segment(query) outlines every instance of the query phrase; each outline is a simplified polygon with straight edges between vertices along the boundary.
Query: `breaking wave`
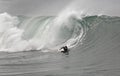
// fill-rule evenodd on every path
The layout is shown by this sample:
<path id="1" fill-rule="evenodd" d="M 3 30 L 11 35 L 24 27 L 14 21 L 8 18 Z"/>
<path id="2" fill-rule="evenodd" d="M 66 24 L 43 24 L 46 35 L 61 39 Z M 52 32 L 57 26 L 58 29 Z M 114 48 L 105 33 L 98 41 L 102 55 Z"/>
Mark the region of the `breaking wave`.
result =
<path id="1" fill-rule="evenodd" d="M 74 47 L 75 46 L 79 43 L 82 43 L 82 41 L 85 35 L 86 30 L 86 26 L 82 24 L 81 20 L 83 20 L 76 15 L 78 14 L 72 13 L 71 13 L 65 17 L 64 17 L 65 15 L 55 17 L 51 16 L 44 16 L 34 17 L 16 16 L 12 16 L 7 13 L 3 13 L 1 14 L 0 15 L 0 51 L 15 52 L 21 51 L 36 50 L 48 49 L 55 50 L 59 49 L 62 46 L 66 45 L 70 48 Z"/>
<path id="2" fill-rule="evenodd" d="M 105 23 L 107 19 L 112 21 L 115 20 L 116 22 L 117 17 L 112 17 L 103 15 L 99 16 L 98 15 L 90 16 L 86 16 L 82 14 L 79 14 L 75 12 L 70 12 L 72 13 L 63 13 L 55 17 L 56 16 L 43 16 L 35 17 L 17 16 L 12 16 L 7 13 L 4 13 L 0 14 L 0 51 L 9 52 L 27 51 L 32 50 L 52 51 L 56 51 L 61 47 L 65 45 L 66 45 L 70 48 L 72 48 L 78 45 L 78 44 L 82 45 L 84 40 L 85 40 L 86 34 L 88 35 L 88 30 L 92 30 L 102 23 Z"/>

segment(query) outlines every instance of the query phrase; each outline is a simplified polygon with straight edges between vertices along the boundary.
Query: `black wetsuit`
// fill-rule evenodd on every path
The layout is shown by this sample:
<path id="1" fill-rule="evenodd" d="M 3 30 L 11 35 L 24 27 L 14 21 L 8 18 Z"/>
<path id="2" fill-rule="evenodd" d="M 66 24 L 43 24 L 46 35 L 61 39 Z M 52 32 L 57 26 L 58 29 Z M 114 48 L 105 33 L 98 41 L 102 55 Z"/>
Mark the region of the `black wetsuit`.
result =
<path id="1" fill-rule="evenodd" d="M 67 46 L 63 46 L 65 47 L 60 48 L 64 50 L 60 52 L 64 53 L 68 55 L 69 54 L 69 50 Z"/>

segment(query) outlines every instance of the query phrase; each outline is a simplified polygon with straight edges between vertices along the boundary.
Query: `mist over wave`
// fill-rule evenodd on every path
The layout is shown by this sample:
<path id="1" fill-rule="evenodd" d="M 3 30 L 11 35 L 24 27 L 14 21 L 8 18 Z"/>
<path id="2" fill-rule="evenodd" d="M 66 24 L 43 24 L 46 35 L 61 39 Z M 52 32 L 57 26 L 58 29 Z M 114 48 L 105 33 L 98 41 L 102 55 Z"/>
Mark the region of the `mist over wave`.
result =
<path id="1" fill-rule="evenodd" d="M 114 24 L 115 22 L 116 24 L 116 19 L 120 17 L 113 17 L 102 15 L 94 15 L 92 16 L 86 15 L 82 12 L 70 11 L 63 11 L 57 16 L 40 16 L 36 17 L 18 16 L 11 16 L 10 14 L 6 13 L 4 13 L 0 14 L 0 51 L 12 52 L 25 51 L 33 50 L 56 51 L 61 47 L 66 45 L 70 48 L 72 48 L 78 45 L 78 44 L 80 45 L 84 44 L 83 42 L 86 38 L 86 33 L 87 35 L 88 31 L 94 28 L 96 28 L 101 25 L 100 24 L 105 22 L 107 20 L 111 20 L 111 19 L 115 20 Z"/>
<path id="2" fill-rule="evenodd" d="M 1 14 L 0 15 L 0 51 L 15 52 L 19 51 L 36 50 L 47 49 L 56 50 L 60 48 L 62 46 L 66 45 L 70 48 L 74 47 L 75 46 L 80 42 L 81 42 L 85 34 L 86 30 L 86 26 L 81 24 L 81 18 L 78 17 L 76 13 L 71 13 L 68 15 L 67 16 L 63 14 L 59 16 L 54 17 L 52 16 L 46 16 L 34 17 L 16 16 L 12 16 L 7 13 L 3 13 Z M 63 18 L 64 17 L 66 18 Z"/>

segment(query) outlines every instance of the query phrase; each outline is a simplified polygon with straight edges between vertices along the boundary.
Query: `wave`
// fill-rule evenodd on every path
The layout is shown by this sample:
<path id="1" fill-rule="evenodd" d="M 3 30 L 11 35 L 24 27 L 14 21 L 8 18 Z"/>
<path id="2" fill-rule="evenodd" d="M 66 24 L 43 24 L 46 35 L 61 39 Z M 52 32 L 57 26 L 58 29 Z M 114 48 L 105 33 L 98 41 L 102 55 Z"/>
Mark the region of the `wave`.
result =
<path id="1" fill-rule="evenodd" d="M 77 18 L 78 17 L 74 15 L 76 14 L 71 14 L 64 19 L 59 16 L 58 17 L 48 16 L 33 17 L 17 16 L 12 16 L 7 13 L 3 13 L 1 14 L 0 15 L 0 51 L 14 52 L 23 51 L 34 50 L 49 49 L 54 50 L 58 49 L 62 46 L 66 45 L 70 48 L 71 48 L 77 45 L 83 39 L 85 32 L 86 29 L 85 26 L 81 25 L 81 19 Z"/>
<path id="2" fill-rule="evenodd" d="M 69 13 L 64 13 L 58 16 L 43 16 L 35 17 L 17 16 L 12 16 L 7 13 L 4 13 L 0 14 L 0 51 L 9 52 L 27 51 L 32 50 L 43 50 L 52 51 L 56 50 L 65 45 L 66 45 L 70 48 L 72 48 L 80 44 L 82 45 L 87 33 L 88 33 L 88 30 L 90 30 L 94 28 L 107 20 L 115 20 L 116 18 L 117 17 L 103 16 L 105 15 L 98 16 L 96 15 L 92 16 L 78 15 L 77 13 L 73 12 Z"/>

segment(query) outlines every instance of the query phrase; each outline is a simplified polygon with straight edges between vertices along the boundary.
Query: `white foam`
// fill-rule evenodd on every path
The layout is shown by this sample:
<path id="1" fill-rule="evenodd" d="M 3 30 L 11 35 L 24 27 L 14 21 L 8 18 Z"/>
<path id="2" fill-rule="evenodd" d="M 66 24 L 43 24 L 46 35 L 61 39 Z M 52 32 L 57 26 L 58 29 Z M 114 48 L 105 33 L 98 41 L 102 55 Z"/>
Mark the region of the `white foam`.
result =
<path id="1" fill-rule="evenodd" d="M 36 18 L 29 19 L 29 20 L 30 21 L 26 20 L 27 22 L 20 25 L 18 26 L 22 27 L 20 29 L 17 25 L 20 23 L 19 18 L 18 18 L 14 16 L 9 15 L 8 13 L 4 13 L 0 14 L 0 51 L 15 52 L 21 51 L 38 50 L 44 49 L 48 51 L 54 50 L 54 51 L 58 49 L 62 46 L 67 45 L 69 47 L 73 47 L 78 43 L 80 38 L 82 37 L 83 33 L 83 32 L 82 28 L 80 24 L 76 22 L 78 18 L 79 19 L 80 19 L 77 14 L 78 13 L 74 11 L 70 13 L 70 11 L 66 11 L 68 12 L 64 12 L 60 14 L 59 15 L 59 16 L 54 19 L 49 19 L 49 18 L 45 20 L 44 21 L 42 24 L 39 22 L 37 22 L 41 20 L 36 20 Z M 33 35 L 30 33 L 34 30 L 36 32 L 32 34 L 34 34 L 33 37 L 26 39 L 24 39 L 25 36 L 26 38 L 28 34 Z M 39 26 L 36 31 L 34 29 L 37 27 L 35 26 Z M 40 25 L 36 25 L 36 22 L 40 23 L 38 24 Z M 27 27 L 24 27 L 25 26 Z M 25 33 L 27 34 L 24 34 Z M 50 49 L 52 50 L 49 50 Z"/>

